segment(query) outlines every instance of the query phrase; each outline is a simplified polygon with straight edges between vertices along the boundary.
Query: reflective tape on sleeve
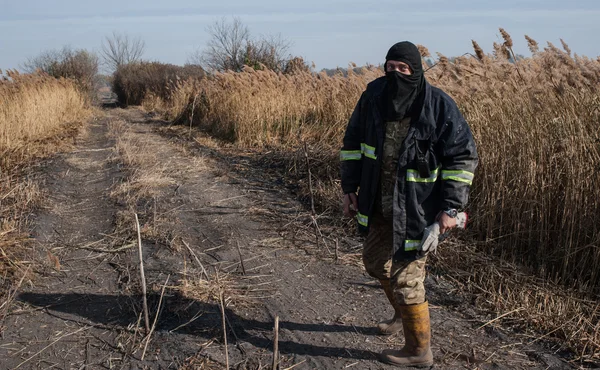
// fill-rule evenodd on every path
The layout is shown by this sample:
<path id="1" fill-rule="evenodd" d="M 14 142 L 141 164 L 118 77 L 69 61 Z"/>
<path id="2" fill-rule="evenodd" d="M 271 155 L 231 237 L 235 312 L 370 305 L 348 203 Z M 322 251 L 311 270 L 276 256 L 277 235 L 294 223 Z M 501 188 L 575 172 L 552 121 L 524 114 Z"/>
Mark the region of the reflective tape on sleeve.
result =
<path id="1" fill-rule="evenodd" d="M 375 159 L 377 158 L 375 154 L 375 147 L 367 145 L 368 144 L 362 143 L 361 144 L 361 150 L 365 157 L 376 160 Z"/>
<path id="2" fill-rule="evenodd" d="M 340 159 L 341 161 L 354 160 L 360 160 L 361 158 L 361 150 L 341 150 L 340 153 Z"/>
<path id="3" fill-rule="evenodd" d="M 419 247 L 421 243 L 421 240 L 405 240 L 404 250 L 407 251 L 411 251 L 418 250 Z"/>
<path id="4" fill-rule="evenodd" d="M 356 217 L 359 224 L 366 227 L 368 226 L 368 216 L 366 216 L 358 212 Z"/>
<path id="5" fill-rule="evenodd" d="M 474 177 L 474 174 L 468 171 L 460 170 L 442 170 L 441 172 L 442 176 L 442 180 L 446 180 L 444 181 L 451 180 L 461 182 L 471 185 Z"/>
<path id="6" fill-rule="evenodd" d="M 360 160 L 362 155 L 368 158 L 375 160 L 378 158 L 375 154 L 375 147 L 368 145 L 365 143 L 361 143 L 361 150 L 340 150 L 340 161 L 353 160 Z"/>

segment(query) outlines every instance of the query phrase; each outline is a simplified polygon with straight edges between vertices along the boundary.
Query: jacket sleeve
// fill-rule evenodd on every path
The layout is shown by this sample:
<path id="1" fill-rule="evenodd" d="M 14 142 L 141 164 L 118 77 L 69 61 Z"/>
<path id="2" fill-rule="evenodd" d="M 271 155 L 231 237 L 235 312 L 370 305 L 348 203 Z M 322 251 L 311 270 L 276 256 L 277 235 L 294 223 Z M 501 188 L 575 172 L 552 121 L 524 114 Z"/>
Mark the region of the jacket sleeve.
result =
<path id="1" fill-rule="evenodd" d="M 470 188 L 474 177 L 474 173 L 478 163 L 478 158 L 475 141 L 469 126 L 456 107 L 454 111 L 446 115 L 447 119 L 444 126 L 444 129 L 438 141 L 438 152 L 441 158 L 442 198 L 441 210 L 452 208 L 459 209 L 464 209 L 468 201 Z"/>
<path id="2" fill-rule="evenodd" d="M 340 152 L 341 185 L 344 194 L 357 192 L 360 184 L 362 165 L 362 157 L 361 144 L 363 140 L 365 122 L 366 102 L 365 93 L 363 93 L 355 108 L 347 126 L 343 141 L 343 146 Z"/>

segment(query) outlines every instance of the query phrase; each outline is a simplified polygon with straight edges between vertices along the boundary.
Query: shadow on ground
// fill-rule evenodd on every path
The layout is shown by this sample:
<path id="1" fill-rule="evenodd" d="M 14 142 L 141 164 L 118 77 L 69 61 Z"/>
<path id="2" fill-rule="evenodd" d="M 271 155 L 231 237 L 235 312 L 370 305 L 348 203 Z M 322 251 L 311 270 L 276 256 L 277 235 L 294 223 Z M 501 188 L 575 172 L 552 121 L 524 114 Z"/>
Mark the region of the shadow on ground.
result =
<path id="1" fill-rule="evenodd" d="M 19 295 L 18 300 L 39 308 L 43 308 L 51 312 L 68 314 L 61 319 L 92 325 L 115 326 L 124 329 L 131 325 L 135 326 L 138 320 L 142 298 L 138 296 L 81 294 L 77 293 L 55 294 L 23 293 Z M 162 310 L 154 332 L 176 333 L 197 336 L 199 341 L 222 337 L 222 319 L 219 305 L 190 300 L 178 295 L 163 297 Z M 229 309 L 225 309 L 225 314 L 235 333 L 227 333 L 230 341 L 237 336 L 240 341 L 249 343 L 255 347 L 271 351 L 273 347 L 272 336 L 273 322 L 263 322 L 239 316 Z M 281 354 L 319 356 L 345 358 L 360 360 L 373 360 L 378 354 L 366 350 L 337 347 L 324 347 L 279 340 L 279 350 Z M 280 330 L 303 331 L 322 333 L 356 332 L 366 335 L 376 335 L 375 328 L 332 324 L 309 324 L 284 321 L 280 321 Z M 158 294 L 150 294 L 148 298 L 148 305 L 152 316 L 160 298 Z"/>

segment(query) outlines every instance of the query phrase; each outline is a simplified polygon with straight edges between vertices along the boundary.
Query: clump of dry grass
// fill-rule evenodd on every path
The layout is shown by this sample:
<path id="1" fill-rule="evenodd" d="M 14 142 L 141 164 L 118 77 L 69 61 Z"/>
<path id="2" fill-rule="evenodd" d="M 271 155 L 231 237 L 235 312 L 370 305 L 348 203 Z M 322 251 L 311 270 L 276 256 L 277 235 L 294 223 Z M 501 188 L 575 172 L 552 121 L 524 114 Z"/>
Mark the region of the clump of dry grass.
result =
<path id="1" fill-rule="evenodd" d="M 29 243 L 29 237 L 26 231 L 28 225 L 27 216 L 32 207 L 37 206 L 42 196 L 38 184 L 30 179 L 22 179 L 14 175 L 0 174 L 0 239 L 0 297 L 6 287 L 5 284 L 9 284 L 12 280 L 13 274 L 24 269 L 21 259 L 25 255 L 26 247 Z"/>
<path id="2" fill-rule="evenodd" d="M 572 361 L 600 360 L 600 313 L 598 301 L 574 290 L 567 290 L 557 284 L 534 275 L 523 267 L 489 254 L 483 253 L 474 247 L 450 242 L 431 260 L 436 272 L 443 278 L 452 280 L 460 290 L 460 294 L 471 294 L 475 299 L 477 306 L 490 311 L 493 319 L 503 317 L 493 325 L 500 324 L 517 328 L 526 341 L 531 343 L 542 342 L 551 342 L 556 351 L 569 350 L 579 355 Z"/>
<path id="3" fill-rule="evenodd" d="M 14 71 L 8 71 L 6 77 L 0 76 L 0 167 L 5 171 L 10 165 L 22 163 L 35 156 L 37 152 L 43 148 L 42 142 L 58 135 L 63 136 L 68 124 L 84 121 L 92 114 L 85 97 L 71 80 L 57 79 L 43 75 L 29 74 L 22 75 Z"/>
<path id="4" fill-rule="evenodd" d="M 233 305 L 239 309 L 243 307 L 247 308 L 255 306 L 258 301 L 274 294 L 274 288 L 272 288 L 272 283 L 256 283 L 252 277 L 246 277 L 222 272 L 217 275 L 211 274 L 208 279 L 204 275 L 194 274 L 184 274 L 178 286 L 174 288 L 185 297 L 200 302 L 219 302 L 221 293 L 223 293 L 224 302 L 226 307 Z"/>
<path id="5" fill-rule="evenodd" d="M 181 370 L 219 370 L 223 368 L 223 364 L 216 362 L 212 360 L 207 357 L 202 357 L 201 355 L 197 355 L 192 357 L 185 359 L 184 363 L 178 368 Z"/>
<path id="6" fill-rule="evenodd" d="M 169 174 L 168 163 L 160 157 L 160 153 L 156 151 L 151 142 L 143 141 L 143 136 L 131 131 L 131 128 L 126 125 L 124 121 L 118 120 L 112 120 L 109 128 L 111 136 L 115 138 L 116 142 L 115 146 L 116 152 L 115 160 L 126 166 L 131 172 L 126 181 L 119 184 L 115 187 L 111 193 L 112 197 L 124 199 L 125 204 L 136 205 L 139 200 L 144 198 L 151 199 L 161 196 L 166 187 L 173 184 L 174 180 Z"/>
<path id="7" fill-rule="evenodd" d="M 39 205 L 42 195 L 38 185 L 35 181 L 17 176 L 13 174 L 9 175 L 0 173 L 0 333 L 3 329 L 2 323 L 21 284 L 33 275 L 30 263 L 24 262 L 31 259 L 31 242 L 28 232 L 29 225 L 28 216 L 32 208 Z"/>

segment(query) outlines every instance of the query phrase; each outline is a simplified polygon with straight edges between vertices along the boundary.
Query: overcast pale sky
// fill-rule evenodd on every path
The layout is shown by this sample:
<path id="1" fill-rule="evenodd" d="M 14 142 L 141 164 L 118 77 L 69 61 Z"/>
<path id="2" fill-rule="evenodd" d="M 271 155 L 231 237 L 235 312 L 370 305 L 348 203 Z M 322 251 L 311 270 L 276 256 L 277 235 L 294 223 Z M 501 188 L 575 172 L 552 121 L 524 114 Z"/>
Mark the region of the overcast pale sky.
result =
<path id="1" fill-rule="evenodd" d="M 178 64 L 184 64 L 191 52 L 206 45 L 208 37 L 206 27 L 223 16 L 238 16 L 254 35 L 281 33 L 282 37 L 292 42 L 291 53 L 316 64 L 317 69 L 347 66 L 349 62 L 378 64 L 383 60 L 388 48 L 397 41 L 408 40 L 425 45 L 432 52 L 441 52 L 449 57 L 471 51 L 471 39 L 475 39 L 489 53 L 492 49 L 492 42 L 501 40 L 497 27 L 503 27 L 512 35 L 517 53 L 528 55 L 523 35 L 527 34 L 543 45 L 548 41 L 560 46 L 560 38 L 564 39 L 575 53 L 592 57 L 600 56 L 600 0 L 504 0 L 500 1 L 478 0 L 422 0 L 418 1 L 390 0 L 362 1 L 354 0 L 303 0 L 290 3 L 280 0 L 227 1 L 179 0 L 162 1 L 150 0 L 105 0 L 99 1 L 77 0 L 0 0 L 0 69 L 18 68 L 24 60 L 48 49 L 60 48 L 64 45 L 98 51 L 103 37 L 115 31 L 141 37 L 146 43 L 145 59 Z"/>

